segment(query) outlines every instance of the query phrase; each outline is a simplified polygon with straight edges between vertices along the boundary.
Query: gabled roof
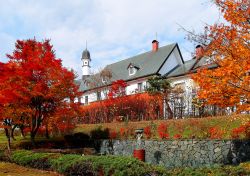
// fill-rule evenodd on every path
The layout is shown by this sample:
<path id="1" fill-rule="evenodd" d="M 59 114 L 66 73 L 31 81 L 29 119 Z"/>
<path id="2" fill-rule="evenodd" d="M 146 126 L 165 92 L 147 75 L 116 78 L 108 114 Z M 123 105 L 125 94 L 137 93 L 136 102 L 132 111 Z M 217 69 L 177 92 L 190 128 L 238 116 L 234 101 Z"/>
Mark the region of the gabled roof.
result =
<path id="1" fill-rule="evenodd" d="M 165 61 L 166 60 L 177 45 L 176 43 L 168 45 L 159 48 L 157 52 L 153 52 L 151 51 L 132 57 L 112 64 L 106 66 L 105 69 L 109 69 L 112 73 L 112 80 L 114 80 L 121 79 L 126 81 L 135 79 L 148 76 L 157 74 L 159 69 L 161 68 Z M 127 66 L 131 64 L 132 63 L 140 68 L 136 73 L 136 74 L 129 76 L 127 68 L 129 67 Z"/>

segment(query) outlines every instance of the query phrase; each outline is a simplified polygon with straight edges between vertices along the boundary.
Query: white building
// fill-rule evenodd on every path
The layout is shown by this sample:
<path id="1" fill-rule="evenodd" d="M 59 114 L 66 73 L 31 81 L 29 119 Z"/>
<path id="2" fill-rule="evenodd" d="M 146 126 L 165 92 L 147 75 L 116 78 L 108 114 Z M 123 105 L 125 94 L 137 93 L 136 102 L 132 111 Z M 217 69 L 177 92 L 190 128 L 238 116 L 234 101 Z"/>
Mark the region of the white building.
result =
<path id="1" fill-rule="evenodd" d="M 128 95 L 143 91 L 147 85 L 147 81 L 149 77 L 156 75 L 163 76 L 169 80 L 170 80 L 173 87 L 176 86 L 180 87 L 185 90 L 183 99 L 185 106 L 185 111 L 188 112 L 192 105 L 192 92 L 194 87 L 194 83 L 190 77 L 190 74 L 196 71 L 202 65 L 206 64 L 206 57 L 201 57 L 202 51 L 202 47 L 197 45 L 196 50 L 196 55 L 193 59 L 188 61 L 184 61 L 177 42 L 166 46 L 159 47 L 159 42 L 153 39 L 152 44 L 152 50 L 129 58 L 124 60 L 119 61 L 115 63 L 107 65 L 104 69 L 111 73 L 108 77 L 104 74 L 101 73 L 93 75 L 90 75 L 90 65 L 91 59 L 89 51 L 86 48 L 83 52 L 82 57 L 83 66 L 82 64 L 82 73 L 83 71 L 82 79 L 77 81 L 80 86 L 80 90 L 84 92 L 83 97 L 79 100 L 84 104 L 88 104 L 92 102 L 102 100 L 107 98 L 107 88 L 113 81 L 118 80 L 123 80 L 127 82 L 126 94 Z M 210 65 L 213 67 L 215 65 Z"/>

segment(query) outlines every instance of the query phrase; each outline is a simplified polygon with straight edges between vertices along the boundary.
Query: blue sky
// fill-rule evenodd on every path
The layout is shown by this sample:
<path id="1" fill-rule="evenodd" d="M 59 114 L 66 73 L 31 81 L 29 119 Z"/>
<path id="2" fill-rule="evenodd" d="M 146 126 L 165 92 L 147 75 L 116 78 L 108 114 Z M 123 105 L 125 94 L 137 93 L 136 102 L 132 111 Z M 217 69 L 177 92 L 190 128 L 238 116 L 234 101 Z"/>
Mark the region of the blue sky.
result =
<path id="1" fill-rule="evenodd" d="M 50 39 L 55 48 L 57 57 L 63 59 L 63 65 L 68 68 L 73 68 L 81 76 L 81 53 L 85 49 L 86 39 L 88 42 L 88 48 L 91 54 L 92 61 L 91 65 L 93 71 L 97 71 L 106 65 L 150 50 L 151 48 L 151 42 L 155 37 L 156 32 L 161 46 L 172 43 L 178 43 L 185 60 L 191 59 L 191 54 L 194 50 L 194 45 L 185 39 L 185 32 L 179 29 L 181 25 L 190 30 L 202 31 L 204 24 L 213 24 L 219 20 L 219 15 L 218 10 L 211 2 L 211 0 L 110 0 L 0 0 L 0 62 L 7 62 L 5 54 L 13 52 L 15 41 L 19 39 L 37 38 L 37 40 Z"/>

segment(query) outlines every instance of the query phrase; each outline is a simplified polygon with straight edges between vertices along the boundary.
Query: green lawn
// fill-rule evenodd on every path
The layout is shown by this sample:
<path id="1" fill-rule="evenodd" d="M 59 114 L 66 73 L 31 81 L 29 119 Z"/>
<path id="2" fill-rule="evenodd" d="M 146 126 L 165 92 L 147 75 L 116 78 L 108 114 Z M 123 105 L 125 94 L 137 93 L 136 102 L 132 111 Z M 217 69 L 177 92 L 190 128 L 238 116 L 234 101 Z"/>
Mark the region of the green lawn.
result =
<path id="1" fill-rule="evenodd" d="M 7 146 L 7 139 L 3 131 L 0 131 L 0 150 L 2 150 L 6 148 Z M 22 138 L 24 137 L 19 136 L 15 136 L 15 139 L 17 140 L 11 140 L 11 145 L 14 146 L 18 145 L 21 141 L 26 141 L 30 140 L 28 138 L 26 139 Z"/>
<path id="2" fill-rule="evenodd" d="M 22 143 L 28 142 L 28 144 L 31 140 L 30 141 L 30 137 L 28 134 L 24 139 L 21 135 L 17 134 L 16 136 L 15 134 L 15 138 L 16 140 L 11 139 L 11 148 L 14 149 L 18 148 L 21 142 Z M 6 149 L 7 149 L 7 139 L 5 135 L 1 130 L 0 133 L 0 151 Z M 40 141 L 50 141 L 61 140 L 62 138 L 63 137 L 50 138 L 48 139 L 44 137 L 38 136 L 35 139 L 35 141 L 39 142 Z"/>

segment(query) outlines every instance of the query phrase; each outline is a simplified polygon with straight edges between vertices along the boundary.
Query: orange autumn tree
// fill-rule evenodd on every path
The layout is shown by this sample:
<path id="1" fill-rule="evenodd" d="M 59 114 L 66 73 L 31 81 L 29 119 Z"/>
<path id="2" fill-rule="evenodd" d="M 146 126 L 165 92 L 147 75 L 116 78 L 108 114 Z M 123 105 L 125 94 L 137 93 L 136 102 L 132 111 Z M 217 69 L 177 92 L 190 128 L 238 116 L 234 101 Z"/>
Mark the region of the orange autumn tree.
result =
<path id="1" fill-rule="evenodd" d="M 68 100 L 72 101 L 82 93 L 78 92 L 78 87 L 74 83 L 75 76 L 73 72 L 68 70 L 61 65 L 61 60 L 56 58 L 55 53 L 48 39 L 40 43 L 34 39 L 28 39 L 30 40 L 17 41 L 15 49 L 11 55 L 7 55 L 9 60 L 4 66 L 0 73 L 0 79 L 1 83 L 0 86 L 2 88 L 0 93 L 1 97 L 5 101 L 1 104 L 3 108 L 1 115 L 2 120 L 6 119 L 10 119 L 13 125 L 17 123 L 21 123 L 21 114 L 25 112 L 25 122 L 29 128 L 31 140 L 33 143 L 36 135 L 40 127 L 45 123 L 46 119 L 51 117 L 59 108 L 63 104 Z M 8 113 L 12 107 L 18 107 L 18 113 Z M 8 117 L 4 117 L 7 113 Z M 8 97 L 15 97 L 11 99 Z"/>
<path id="2" fill-rule="evenodd" d="M 197 74 L 194 74 L 192 77 L 199 86 L 198 97 L 206 102 L 204 104 L 215 105 L 222 107 L 237 107 L 237 112 L 248 111 L 250 110 L 250 4 L 248 0 L 214 0 L 226 22 L 212 25 L 213 26 L 205 26 L 205 30 L 204 34 L 197 35 L 192 33 L 189 34 L 189 39 L 203 45 L 205 50 L 204 54 L 210 58 L 218 67 L 214 69 L 209 69 L 205 66 L 198 70 Z"/>

